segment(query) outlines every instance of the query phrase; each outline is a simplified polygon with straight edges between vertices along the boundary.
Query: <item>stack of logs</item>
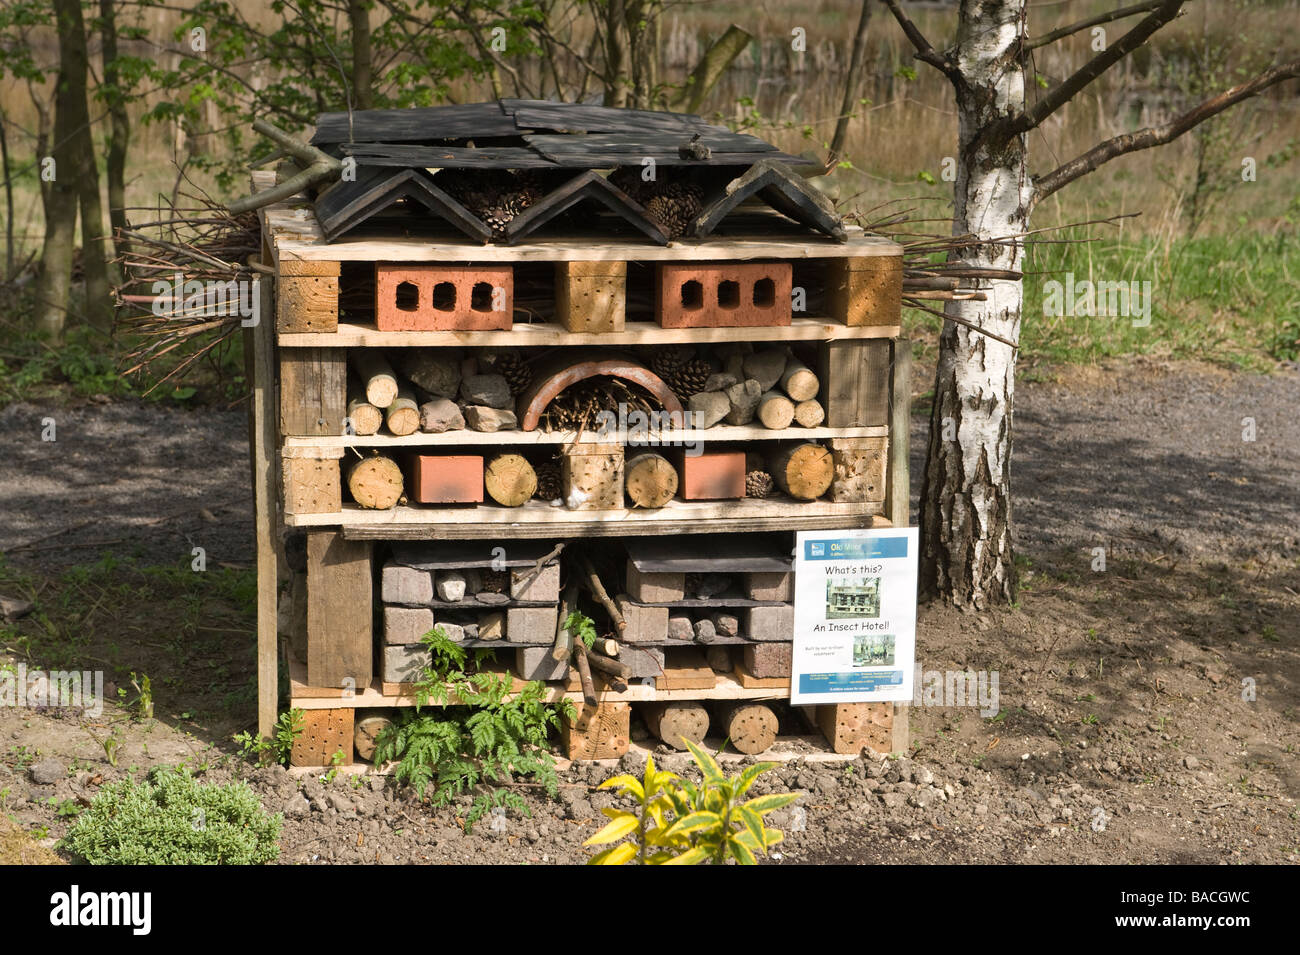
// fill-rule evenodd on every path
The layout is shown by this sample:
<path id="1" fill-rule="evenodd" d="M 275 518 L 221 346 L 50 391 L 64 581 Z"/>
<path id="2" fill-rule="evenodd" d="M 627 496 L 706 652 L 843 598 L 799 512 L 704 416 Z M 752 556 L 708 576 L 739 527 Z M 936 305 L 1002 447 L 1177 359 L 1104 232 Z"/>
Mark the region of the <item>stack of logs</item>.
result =
<path id="1" fill-rule="evenodd" d="M 697 428 L 708 428 L 717 425 L 750 425 L 756 421 L 768 429 L 779 430 L 795 426 L 813 428 L 821 426 L 826 416 L 823 404 L 817 399 L 822 386 L 816 373 L 785 349 L 767 348 L 754 351 L 744 344 L 721 346 L 716 352 L 723 361 L 721 369 L 710 375 L 699 390 L 688 397 L 686 404 L 692 415 L 692 425 Z"/>

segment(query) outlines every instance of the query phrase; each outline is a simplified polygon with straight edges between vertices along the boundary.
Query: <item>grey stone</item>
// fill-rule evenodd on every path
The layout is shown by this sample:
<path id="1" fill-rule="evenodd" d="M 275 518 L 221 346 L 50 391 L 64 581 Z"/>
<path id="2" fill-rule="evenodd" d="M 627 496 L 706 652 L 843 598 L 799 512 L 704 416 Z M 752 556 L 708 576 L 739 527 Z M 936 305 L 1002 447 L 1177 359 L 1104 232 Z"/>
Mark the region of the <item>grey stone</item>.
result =
<path id="1" fill-rule="evenodd" d="M 703 618 L 694 622 L 693 629 L 695 639 L 701 642 L 708 642 L 716 638 L 717 634 L 716 628 L 714 622 L 708 618 Z"/>
<path id="2" fill-rule="evenodd" d="M 512 407 L 514 402 L 506 378 L 498 374 L 479 374 L 465 377 L 460 383 L 460 396 L 466 404 L 498 409 L 507 409 Z"/>
<path id="3" fill-rule="evenodd" d="M 437 573 L 435 581 L 435 591 L 439 600 L 446 602 L 460 602 L 466 594 L 467 583 L 464 575 L 455 569 Z"/>
<path id="4" fill-rule="evenodd" d="M 33 764 L 29 770 L 29 775 L 32 781 L 38 785 L 52 785 L 62 780 L 66 775 L 66 768 L 62 762 L 51 757 L 46 757 Z"/>
<path id="5" fill-rule="evenodd" d="M 717 612 L 712 615 L 712 623 L 717 633 L 723 636 L 732 637 L 737 636 L 739 632 L 739 620 L 734 614 L 723 612 Z"/>
<path id="6" fill-rule="evenodd" d="M 501 640 L 505 639 L 506 614 L 499 611 L 480 615 L 478 622 L 478 639 L 485 640 Z"/>
<path id="7" fill-rule="evenodd" d="M 731 410 L 731 406 L 726 394 L 720 391 L 713 392 L 699 392 L 688 399 L 688 410 L 691 414 L 694 427 L 699 428 L 707 428 L 712 427 L 724 419 Z"/>
<path id="8" fill-rule="evenodd" d="M 669 639 L 680 640 L 690 640 L 694 638 L 693 624 L 690 618 L 685 616 L 669 616 L 667 635 Z"/>
<path id="9" fill-rule="evenodd" d="M 290 797 L 286 803 L 284 809 L 285 815 L 294 818 L 301 818 L 309 815 L 312 807 L 310 802 L 301 792 L 297 792 Z"/>
<path id="10" fill-rule="evenodd" d="M 735 375 L 724 372 L 715 372 L 708 377 L 705 382 L 702 390 L 705 392 L 724 392 L 733 385 L 737 384 L 739 380 Z"/>
<path id="11" fill-rule="evenodd" d="M 746 356 L 743 361 L 744 375 L 746 379 L 758 380 L 762 393 L 773 389 L 780 380 L 787 364 L 787 357 L 784 352 L 776 349 L 765 349 Z"/>
<path id="12" fill-rule="evenodd" d="M 725 392 L 731 408 L 725 418 L 728 425 L 746 425 L 753 422 L 763 391 L 758 381 L 751 378 L 727 388 Z"/>
<path id="13" fill-rule="evenodd" d="M 491 433 L 516 429 L 518 425 L 517 417 L 514 411 L 476 405 L 467 405 L 464 410 L 465 419 L 470 429 L 486 433 Z"/>
<path id="14" fill-rule="evenodd" d="M 442 433 L 446 431 L 464 429 L 467 424 L 459 406 L 449 398 L 437 397 L 420 405 L 420 430 L 427 433 Z"/>

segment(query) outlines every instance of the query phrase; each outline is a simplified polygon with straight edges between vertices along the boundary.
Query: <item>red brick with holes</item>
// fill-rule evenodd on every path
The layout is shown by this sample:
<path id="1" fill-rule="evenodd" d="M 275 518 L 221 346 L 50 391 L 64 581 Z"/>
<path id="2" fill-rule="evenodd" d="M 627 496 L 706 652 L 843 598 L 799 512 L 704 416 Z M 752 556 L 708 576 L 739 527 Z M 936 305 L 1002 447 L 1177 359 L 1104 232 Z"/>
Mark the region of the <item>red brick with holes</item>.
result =
<path id="1" fill-rule="evenodd" d="M 513 306 L 513 270 L 510 266 L 453 268 L 433 265 L 377 263 L 375 312 L 377 328 L 381 331 L 509 330 L 512 324 Z"/>
<path id="2" fill-rule="evenodd" d="M 666 328 L 787 326 L 791 325 L 791 299 L 792 271 L 789 263 L 724 263 L 718 264 L 662 263 L 657 266 L 656 299 L 656 317 L 660 326 Z"/>

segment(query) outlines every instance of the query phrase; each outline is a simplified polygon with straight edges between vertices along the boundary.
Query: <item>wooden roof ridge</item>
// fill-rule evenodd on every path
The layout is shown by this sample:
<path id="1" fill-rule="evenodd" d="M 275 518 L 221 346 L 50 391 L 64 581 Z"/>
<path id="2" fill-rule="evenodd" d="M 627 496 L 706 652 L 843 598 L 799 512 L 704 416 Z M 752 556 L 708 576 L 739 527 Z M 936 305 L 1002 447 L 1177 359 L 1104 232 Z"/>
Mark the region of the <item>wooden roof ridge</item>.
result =
<path id="1" fill-rule="evenodd" d="M 506 227 L 507 243 L 513 244 L 528 235 L 547 222 L 587 198 L 596 201 L 660 245 L 666 245 L 670 239 L 649 216 L 646 209 L 594 170 L 587 170 L 550 192 L 511 220 Z"/>
<path id="2" fill-rule="evenodd" d="M 442 218 L 470 238 L 486 244 L 492 237 L 491 229 L 461 203 L 435 184 L 430 176 L 422 170 L 408 168 L 396 172 L 386 167 L 364 168 L 355 181 L 338 181 L 318 195 L 314 207 L 316 217 L 326 239 L 331 240 L 404 198 L 419 204 L 432 214 Z"/>
<path id="3" fill-rule="evenodd" d="M 780 163 L 764 159 L 756 163 L 747 171 L 726 185 L 721 194 L 706 205 L 694 222 L 691 231 L 697 237 L 708 236 L 734 210 L 747 199 L 756 196 L 778 212 L 841 242 L 847 241 L 847 234 L 841 218 L 828 198 L 803 178 Z"/>

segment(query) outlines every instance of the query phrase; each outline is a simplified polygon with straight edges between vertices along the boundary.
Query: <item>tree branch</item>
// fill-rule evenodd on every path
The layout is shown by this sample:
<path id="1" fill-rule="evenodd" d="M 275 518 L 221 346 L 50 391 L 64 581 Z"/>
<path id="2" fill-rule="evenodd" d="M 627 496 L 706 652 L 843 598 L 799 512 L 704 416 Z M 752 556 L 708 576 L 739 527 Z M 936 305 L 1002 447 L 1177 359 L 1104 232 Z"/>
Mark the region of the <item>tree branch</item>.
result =
<path id="1" fill-rule="evenodd" d="M 1008 138 L 1035 128 L 1118 61 L 1140 46 L 1156 32 L 1176 17 L 1180 12 L 1185 0 L 1161 0 L 1155 10 L 1113 44 L 1109 46 L 1077 71 L 1050 90 L 1030 108 L 1010 121 L 1000 132 Z"/>
<path id="2" fill-rule="evenodd" d="M 1050 44 L 1058 40 L 1092 27 L 1140 13 L 1153 10 L 1160 6 L 1162 0 L 1145 0 L 1143 2 L 1098 15 L 1070 25 L 1059 28 L 1027 42 L 1026 47 L 1031 50 Z"/>
<path id="3" fill-rule="evenodd" d="M 1116 157 L 1170 142 L 1206 120 L 1280 82 L 1300 77 L 1300 58 L 1269 70 L 1252 80 L 1234 87 L 1206 100 L 1167 123 L 1114 137 L 1101 143 L 1050 172 L 1034 180 L 1033 203 L 1037 202 Z"/>
<path id="4" fill-rule="evenodd" d="M 897 0 L 881 0 L 890 11 L 916 50 L 915 58 L 930 64 L 955 81 L 959 75 L 955 65 L 946 56 L 935 49 L 919 30 L 910 18 L 904 14 Z"/>

